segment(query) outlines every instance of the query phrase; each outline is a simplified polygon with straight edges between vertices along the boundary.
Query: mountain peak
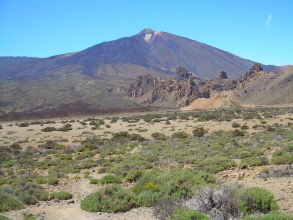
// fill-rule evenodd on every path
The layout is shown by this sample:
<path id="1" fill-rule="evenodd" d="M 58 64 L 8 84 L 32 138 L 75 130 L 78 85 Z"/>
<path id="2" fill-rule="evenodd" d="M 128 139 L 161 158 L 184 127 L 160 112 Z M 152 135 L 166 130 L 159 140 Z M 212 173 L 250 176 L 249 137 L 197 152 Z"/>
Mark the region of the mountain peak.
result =
<path id="1" fill-rule="evenodd" d="M 138 35 L 147 34 L 152 34 L 156 31 L 153 31 L 153 30 L 149 28 L 146 28 L 144 29 L 138 33 Z"/>

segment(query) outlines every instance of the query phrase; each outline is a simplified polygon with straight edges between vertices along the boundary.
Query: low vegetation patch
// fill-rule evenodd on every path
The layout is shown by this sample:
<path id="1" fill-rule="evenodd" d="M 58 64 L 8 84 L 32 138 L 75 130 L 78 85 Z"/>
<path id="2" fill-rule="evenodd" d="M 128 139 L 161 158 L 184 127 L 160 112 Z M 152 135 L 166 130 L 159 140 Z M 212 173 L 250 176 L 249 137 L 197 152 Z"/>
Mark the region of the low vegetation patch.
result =
<path id="1" fill-rule="evenodd" d="M 81 202 L 80 208 L 87 211 L 94 212 L 124 212 L 129 210 L 135 207 L 137 207 L 137 203 L 136 196 L 130 189 L 125 189 L 123 188 L 119 185 L 110 185 L 100 190 L 85 197 Z"/>

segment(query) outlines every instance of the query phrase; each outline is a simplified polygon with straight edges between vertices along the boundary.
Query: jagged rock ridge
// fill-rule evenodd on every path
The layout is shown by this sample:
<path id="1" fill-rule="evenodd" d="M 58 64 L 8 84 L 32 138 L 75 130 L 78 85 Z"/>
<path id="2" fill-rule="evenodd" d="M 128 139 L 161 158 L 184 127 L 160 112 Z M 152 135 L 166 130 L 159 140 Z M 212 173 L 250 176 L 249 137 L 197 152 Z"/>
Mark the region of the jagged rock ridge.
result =
<path id="1" fill-rule="evenodd" d="M 147 74 L 136 78 L 135 82 L 131 84 L 129 89 L 126 95 L 131 98 L 135 98 L 142 103 L 150 104 L 156 102 L 174 102 L 178 106 L 182 106 L 187 105 L 193 100 L 200 97 L 209 97 L 209 93 L 200 90 L 197 85 L 194 81 L 194 77 L 183 67 L 178 67 L 176 70 L 176 74 L 174 78 L 165 79 L 159 80 L 155 75 Z"/>
<path id="2" fill-rule="evenodd" d="M 285 85 L 285 83 L 291 82 L 292 75 L 288 73 L 277 74 L 272 72 L 264 72 L 263 67 L 259 64 L 254 64 L 250 70 L 237 78 L 236 80 L 230 80 L 225 71 L 220 71 L 218 75 L 211 80 L 205 81 L 198 78 L 189 73 L 185 67 L 178 67 L 174 78 L 159 80 L 156 76 L 148 74 L 143 76 L 138 76 L 135 82 L 131 84 L 130 88 L 128 91 L 127 96 L 136 100 L 141 103 L 151 104 L 156 103 L 172 103 L 178 107 L 182 107 L 190 105 L 192 107 L 184 108 L 190 110 L 197 107 L 208 108 L 219 108 L 236 106 L 235 101 L 240 102 L 254 100 L 254 97 L 258 97 L 258 93 L 264 93 L 266 86 L 273 85 L 269 87 L 272 91 L 277 86 L 273 83 L 274 79 L 283 76 L 279 80 L 278 85 Z M 262 99 L 258 98 L 258 102 L 264 102 L 265 98 L 262 95 Z"/>

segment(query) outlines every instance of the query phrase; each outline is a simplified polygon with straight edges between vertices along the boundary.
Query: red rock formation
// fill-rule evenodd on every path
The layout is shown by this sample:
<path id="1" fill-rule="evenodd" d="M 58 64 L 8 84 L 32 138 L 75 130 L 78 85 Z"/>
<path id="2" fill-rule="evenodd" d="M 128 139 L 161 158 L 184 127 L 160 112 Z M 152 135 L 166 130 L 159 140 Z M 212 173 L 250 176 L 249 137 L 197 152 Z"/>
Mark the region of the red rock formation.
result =
<path id="1" fill-rule="evenodd" d="M 165 102 L 175 102 L 178 107 L 185 106 L 194 100 L 201 97 L 209 98 L 210 94 L 209 91 L 202 88 L 203 82 L 197 78 L 192 76 L 184 67 L 178 67 L 176 70 L 176 77 L 158 81 L 156 77 L 149 74 L 142 76 L 138 76 L 135 82 L 131 85 L 129 90 L 127 96 L 131 98 L 140 98 L 140 102 L 144 103 Z M 195 83 L 194 78 L 196 81 Z"/>

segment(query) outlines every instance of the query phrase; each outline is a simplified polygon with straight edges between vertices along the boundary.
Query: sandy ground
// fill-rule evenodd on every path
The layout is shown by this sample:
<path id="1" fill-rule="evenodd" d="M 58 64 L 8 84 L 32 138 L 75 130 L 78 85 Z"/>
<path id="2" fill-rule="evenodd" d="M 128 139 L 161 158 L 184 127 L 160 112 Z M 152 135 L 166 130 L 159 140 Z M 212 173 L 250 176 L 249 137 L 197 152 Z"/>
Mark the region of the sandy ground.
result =
<path id="1" fill-rule="evenodd" d="M 18 141 L 24 141 L 21 145 L 24 149 L 28 146 L 36 147 L 46 140 L 54 140 L 58 142 L 58 139 L 68 139 L 68 141 L 61 144 L 68 145 L 78 146 L 80 142 L 90 135 L 99 135 L 102 137 L 111 137 L 111 132 L 127 131 L 130 133 L 139 133 L 142 137 L 151 138 L 151 134 L 155 132 L 160 132 L 170 136 L 175 132 L 183 131 L 191 135 L 195 126 L 201 126 L 207 129 L 211 132 L 219 130 L 232 130 L 232 123 L 237 122 L 242 125 L 246 123 L 250 127 L 249 132 L 258 132 L 251 127 L 256 124 L 260 124 L 261 120 L 255 119 L 250 120 L 234 119 L 229 122 L 225 121 L 219 122 L 214 121 L 202 122 L 193 122 L 196 120 L 178 120 L 170 121 L 172 125 L 166 125 L 164 121 L 157 123 L 145 123 L 142 119 L 137 123 L 132 123 L 124 122 L 120 119 L 115 123 L 110 123 L 110 120 L 105 120 L 105 125 L 100 126 L 100 130 L 91 130 L 92 125 L 87 122 L 88 125 L 83 126 L 77 122 L 71 123 L 73 129 L 68 132 L 55 131 L 51 132 L 42 132 L 41 129 L 48 127 L 63 128 L 61 121 L 66 119 L 61 118 L 59 119 L 55 119 L 56 124 L 44 124 L 44 126 L 38 125 L 29 125 L 29 127 L 19 127 L 14 123 L 20 123 L 23 121 L 13 122 L 0 122 L 3 127 L 0 131 L 0 145 L 9 145 Z M 292 121 L 286 118 L 292 117 L 292 114 L 288 114 L 279 117 L 267 120 L 267 126 L 276 123 L 287 125 L 286 124 Z M 146 132 L 136 132 L 137 127 L 138 128 L 148 129 Z M 79 120 L 81 121 L 85 118 L 66 118 L 69 120 Z M 106 125 L 110 125 L 111 127 L 107 129 Z"/>

